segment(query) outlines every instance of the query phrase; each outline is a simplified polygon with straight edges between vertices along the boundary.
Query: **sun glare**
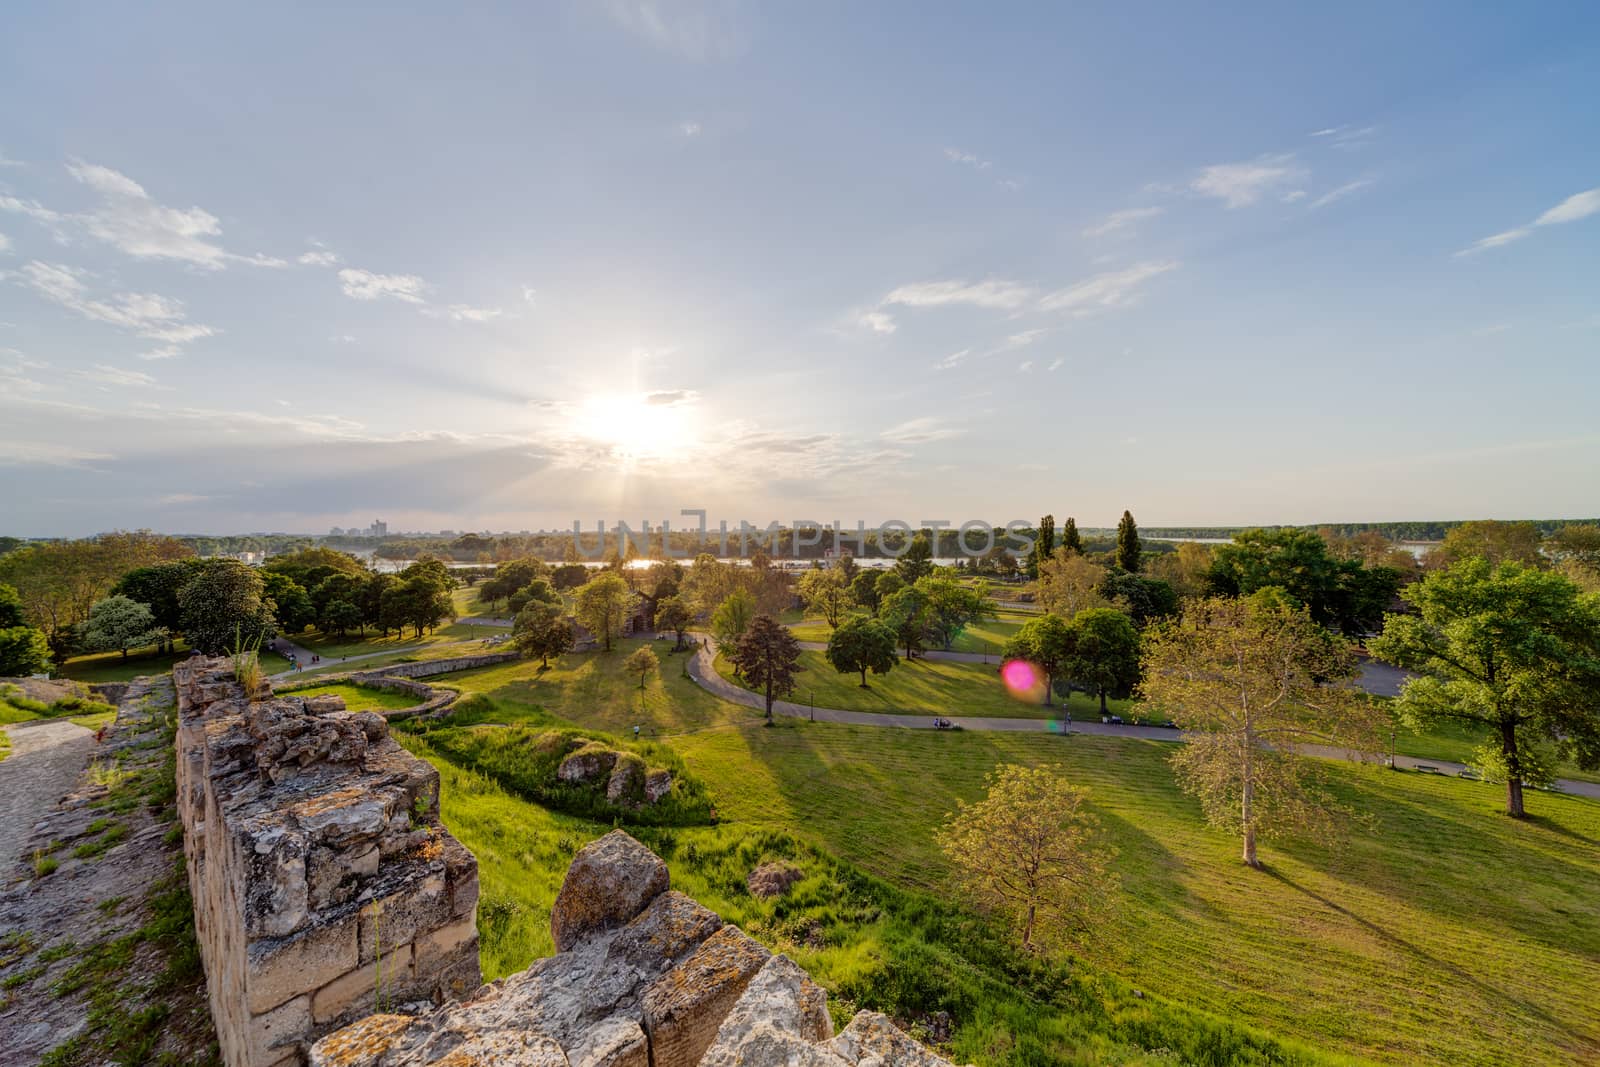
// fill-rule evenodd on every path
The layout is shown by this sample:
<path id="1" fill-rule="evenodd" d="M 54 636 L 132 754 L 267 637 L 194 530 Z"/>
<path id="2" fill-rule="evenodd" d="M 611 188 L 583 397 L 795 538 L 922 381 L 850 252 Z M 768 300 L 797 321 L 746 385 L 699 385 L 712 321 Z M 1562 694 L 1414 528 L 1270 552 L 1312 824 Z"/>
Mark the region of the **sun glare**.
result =
<path id="1" fill-rule="evenodd" d="M 604 394 L 590 397 L 583 402 L 577 417 L 577 431 L 586 438 L 609 447 L 620 457 L 630 460 L 659 458 L 681 451 L 693 438 L 692 418 L 685 405 L 678 403 L 654 403 L 643 394 Z"/>

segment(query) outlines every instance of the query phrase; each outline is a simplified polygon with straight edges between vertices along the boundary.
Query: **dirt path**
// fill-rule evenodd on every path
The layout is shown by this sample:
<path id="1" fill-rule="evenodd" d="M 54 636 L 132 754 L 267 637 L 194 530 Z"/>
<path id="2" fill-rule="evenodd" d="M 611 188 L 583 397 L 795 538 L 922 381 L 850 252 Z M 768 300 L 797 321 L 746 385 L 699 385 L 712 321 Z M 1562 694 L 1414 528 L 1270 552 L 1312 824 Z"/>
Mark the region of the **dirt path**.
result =
<path id="1" fill-rule="evenodd" d="M 34 825 L 73 787 L 95 747 L 92 732 L 65 719 L 43 719 L 6 727 L 12 742 L 12 753 L 0 766 L 0 797 L 5 798 L 0 810 L 0 881 L 21 856 Z"/>

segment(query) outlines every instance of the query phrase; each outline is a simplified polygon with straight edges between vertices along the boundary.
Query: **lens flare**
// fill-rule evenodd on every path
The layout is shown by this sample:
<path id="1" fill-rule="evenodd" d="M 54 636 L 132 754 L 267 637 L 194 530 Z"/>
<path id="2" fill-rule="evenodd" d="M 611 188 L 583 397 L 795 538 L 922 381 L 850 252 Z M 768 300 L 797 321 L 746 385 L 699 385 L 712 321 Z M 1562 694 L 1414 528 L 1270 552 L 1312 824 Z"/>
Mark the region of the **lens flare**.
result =
<path id="1" fill-rule="evenodd" d="M 1031 663 L 1017 658 L 1004 663 L 999 670 L 1001 679 L 1009 695 L 1018 700 L 1037 703 L 1043 698 L 1046 681 L 1042 672 Z"/>

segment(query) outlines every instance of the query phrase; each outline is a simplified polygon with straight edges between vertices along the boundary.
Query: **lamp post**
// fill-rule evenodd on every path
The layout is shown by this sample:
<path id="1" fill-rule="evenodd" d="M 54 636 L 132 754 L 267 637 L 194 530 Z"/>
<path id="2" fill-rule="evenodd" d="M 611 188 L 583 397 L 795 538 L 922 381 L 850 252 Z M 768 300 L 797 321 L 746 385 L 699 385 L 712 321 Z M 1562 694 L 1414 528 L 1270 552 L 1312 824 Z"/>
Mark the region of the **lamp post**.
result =
<path id="1" fill-rule="evenodd" d="M 815 708 L 814 703 L 814 688 L 808 687 L 808 700 L 810 707 L 810 721 L 814 723 L 815 719 L 814 712 Z"/>

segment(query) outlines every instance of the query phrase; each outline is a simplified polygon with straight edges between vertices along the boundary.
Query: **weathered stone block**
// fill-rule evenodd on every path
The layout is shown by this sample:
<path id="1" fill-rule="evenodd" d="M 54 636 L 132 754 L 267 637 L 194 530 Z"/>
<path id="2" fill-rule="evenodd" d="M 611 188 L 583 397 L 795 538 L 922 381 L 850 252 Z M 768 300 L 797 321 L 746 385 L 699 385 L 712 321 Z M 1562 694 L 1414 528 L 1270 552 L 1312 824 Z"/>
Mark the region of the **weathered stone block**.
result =
<path id="1" fill-rule="evenodd" d="M 245 1026 L 244 1043 L 245 1062 L 229 1067 L 266 1067 L 277 1063 L 289 1054 L 297 1054 L 300 1041 L 311 1027 L 309 994 L 299 996 L 267 1012 L 254 1015 Z"/>
<path id="2" fill-rule="evenodd" d="M 885 1016 L 879 1013 L 863 1011 L 857 1014 L 846 1028 L 830 1042 L 830 1048 L 848 1064 L 860 1067 L 878 1067 L 891 1064 L 907 1067 L 949 1067 L 949 1063 L 900 1030 Z"/>
<path id="3" fill-rule="evenodd" d="M 794 1038 L 808 1046 L 832 1037 L 832 1023 L 826 1005 L 826 994 L 802 969 L 786 956 L 776 955 L 769 958 L 746 988 L 719 1029 L 715 1043 L 702 1062 L 710 1067 L 730 1067 L 747 1061 L 748 1047 L 761 1030 L 771 1030 Z"/>
<path id="4" fill-rule="evenodd" d="M 451 915 L 444 876 L 441 872 L 426 874 L 363 906 L 360 911 L 360 962 L 365 963 L 375 959 L 379 950 L 387 951 L 387 946 L 415 941 L 420 933 L 440 926 Z"/>
<path id="5" fill-rule="evenodd" d="M 656 770 L 648 773 L 645 778 L 644 785 L 644 793 L 645 801 L 650 804 L 655 804 L 671 792 L 673 784 L 673 778 L 671 772 L 664 770 Z"/>
<path id="6" fill-rule="evenodd" d="M 642 997 L 643 1025 L 651 1041 L 653 1067 L 694 1067 L 713 1042 L 722 1023 L 752 979 L 771 955 L 767 950 L 736 927 L 725 926 L 705 940 L 689 957 L 654 982 Z"/>
<path id="7" fill-rule="evenodd" d="M 594 781 L 608 775 L 617 762 L 618 753 L 597 744 L 590 744 L 566 757 L 558 767 L 557 776 L 561 781 L 576 783 Z"/>
<path id="8" fill-rule="evenodd" d="M 358 967 L 357 923 L 352 913 L 343 919 L 310 927 L 287 938 L 271 940 L 256 940 L 248 944 L 245 984 L 248 1008 L 253 1014 L 269 1010 L 298 994 L 310 991 Z"/>
<path id="9" fill-rule="evenodd" d="M 650 901 L 669 887 L 667 866 L 647 848 L 621 830 L 611 832 L 577 852 L 551 912 L 551 932 L 558 952 L 570 948 L 590 933 L 622 925 L 638 915 Z"/>
<path id="10" fill-rule="evenodd" d="M 416 987 L 413 946 L 407 943 L 385 954 L 381 961 L 377 960 L 333 980 L 312 994 L 311 1013 L 315 1024 L 330 1023 L 364 1005 L 368 1011 L 374 1009 L 381 999 L 387 1002 L 403 1002 L 410 999 Z"/>

